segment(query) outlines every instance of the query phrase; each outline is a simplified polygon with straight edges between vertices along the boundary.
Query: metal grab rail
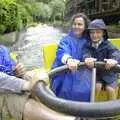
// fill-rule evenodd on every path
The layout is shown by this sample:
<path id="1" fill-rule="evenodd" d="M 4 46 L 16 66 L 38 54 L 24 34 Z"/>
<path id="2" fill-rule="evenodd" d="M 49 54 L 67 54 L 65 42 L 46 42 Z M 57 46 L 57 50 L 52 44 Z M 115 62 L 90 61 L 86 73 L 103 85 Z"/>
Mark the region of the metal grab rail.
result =
<path id="1" fill-rule="evenodd" d="M 62 65 L 64 66 L 61 66 L 51 70 L 49 73 L 49 77 L 51 77 L 57 74 L 59 74 L 63 72 L 70 71 L 67 65 Z M 105 63 L 105 62 L 98 61 L 94 63 L 95 67 L 96 68 L 100 68 L 104 69 Z M 117 65 L 110 69 L 110 71 L 119 72 L 120 72 L 120 64 Z M 84 62 L 80 62 L 79 66 L 78 64 L 78 69 L 80 69 L 80 68 L 85 66 L 85 63 Z"/>
<path id="2" fill-rule="evenodd" d="M 46 84 L 42 81 L 38 83 L 35 88 L 36 95 L 39 97 L 41 102 L 50 108 L 58 112 L 61 112 L 69 115 L 85 117 L 96 118 L 113 117 L 119 115 L 120 115 L 120 100 L 117 100 L 105 102 L 90 103 L 84 102 L 79 102 L 68 100 L 66 100 L 59 98 L 56 97 L 51 94 L 50 93 L 46 87 Z M 68 70 L 68 68 L 67 66 L 64 66 L 57 68 L 48 73 L 51 76 L 62 71 Z M 103 66 L 106 64 L 103 62 L 95 62 L 95 65 L 97 68 L 101 66 Z M 115 71 L 116 72 L 120 72 L 120 65 L 117 65 L 111 69 Z M 80 66 L 78 67 L 86 65 L 83 63 L 79 65 Z"/>

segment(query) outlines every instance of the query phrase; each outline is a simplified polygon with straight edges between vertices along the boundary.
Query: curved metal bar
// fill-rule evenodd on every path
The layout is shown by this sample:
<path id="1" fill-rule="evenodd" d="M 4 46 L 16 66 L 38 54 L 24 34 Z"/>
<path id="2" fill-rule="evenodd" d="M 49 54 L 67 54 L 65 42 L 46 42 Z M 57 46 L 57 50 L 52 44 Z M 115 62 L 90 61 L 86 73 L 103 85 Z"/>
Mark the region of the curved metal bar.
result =
<path id="1" fill-rule="evenodd" d="M 49 74 L 49 77 L 51 77 L 57 74 L 62 74 L 62 73 L 70 71 L 71 70 L 69 70 L 67 65 L 62 65 L 64 66 L 61 66 L 51 70 L 48 74 Z M 105 69 L 104 66 L 105 66 L 105 62 L 98 61 L 94 63 L 96 68 L 100 68 Z M 115 66 L 108 71 L 120 72 L 120 64 L 119 64 Z M 78 64 L 78 69 L 80 69 L 80 68 L 85 66 L 85 63 L 84 62 L 80 62 L 79 66 Z"/>
<path id="2" fill-rule="evenodd" d="M 95 67 L 97 68 L 106 69 L 104 67 L 106 63 L 104 62 L 99 61 L 95 62 Z M 112 67 L 109 71 L 118 72 L 120 72 L 120 64 L 115 65 L 117 66 Z"/>
<path id="3" fill-rule="evenodd" d="M 67 65 L 63 65 L 63 66 L 58 67 L 54 69 L 53 69 L 48 73 L 50 78 L 55 75 L 62 74 L 66 72 L 70 72 L 70 71 Z M 80 62 L 78 66 L 78 69 L 80 69 L 80 68 L 85 66 L 85 63 L 84 62 Z"/>

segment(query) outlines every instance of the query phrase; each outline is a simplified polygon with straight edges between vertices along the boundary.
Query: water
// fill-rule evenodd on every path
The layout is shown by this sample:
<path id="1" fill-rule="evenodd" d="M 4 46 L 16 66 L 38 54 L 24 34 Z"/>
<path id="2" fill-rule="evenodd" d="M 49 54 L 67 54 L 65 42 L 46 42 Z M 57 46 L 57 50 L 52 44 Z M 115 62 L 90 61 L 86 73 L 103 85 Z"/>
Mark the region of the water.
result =
<path id="1" fill-rule="evenodd" d="M 20 39 L 17 43 L 13 45 L 12 50 L 14 50 L 17 54 L 17 60 L 22 63 L 24 64 L 27 69 L 32 69 L 40 67 L 43 67 L 43 59 L 42 46 L 45 44 L 54 43 L 58 43 L 60 38 L 65 34 L 63 33 L 62 32 L 62 31 L 58 29 L 51 26 L 45 25 L 40 25 L 39 23 L 39 25 L 35 27 L 31 27 L 27 29 L 23 37 L 23 39 Z"/>

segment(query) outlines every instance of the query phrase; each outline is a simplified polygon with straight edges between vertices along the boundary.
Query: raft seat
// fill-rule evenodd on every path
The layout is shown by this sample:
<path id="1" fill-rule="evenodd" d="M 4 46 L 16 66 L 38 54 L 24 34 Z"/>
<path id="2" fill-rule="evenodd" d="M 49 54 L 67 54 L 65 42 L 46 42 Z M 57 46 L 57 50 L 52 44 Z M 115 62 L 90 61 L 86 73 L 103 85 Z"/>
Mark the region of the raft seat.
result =
<path id="1" fill-rule="evenodd" d="M 44 64 L 44 68 L 48 71 L 50 71 L 51 67 L 56 55 L 57 43 L 49 43 L 51 44 L 47 44 L 43 45 L 43 56 Z"/>
<path id="2" fill-rule="evenodd" d="M 11 52 L 10 55 L 13 60 L 17 62 L 17 56 L 16 52 Z"/>
<path id="3" fill-rule="evenodd" d="M 120 51 L 120 38 L 111 38 L 113 39 L 109 39 L 113 45 L 115 45 Z"/>
<path id="4" fill-rule="evenodd" d="M 120 38 L 113 38 L 109 40 L 113 43 L 111 44 L 115 45 L 120 51 Z M 119 100 L 120 98 L 120 72 L 118 75 L 118 87 L 119 87 L 117 91 L 118 97 Z"/>
<path id="5" fill-rule="evenodd" d="M 44 67 L 47 71 L 50 71 L 52 64 L 56 55 L 57 44 L 55 43 L 51 43 L 49 44 L 43 45 L 43 53 Z M 107 92 L 104 90 L 100 93 L 102 94 L 98 97 L 100 98 L 96 98 L 96 101 L 103 101 L 108 100 L 107 96 Z M 114 46 L 115 45 L 119 50 L 120 48 L 120 38 L 115 38 L 117 39 L 110 39 L 110 40 Z M 118 94 L 118 98 L 120 98 L 120 88 L 118 89 L 116 89 L 116 94 Z M 118 81 L 118 84 L 120 84 L 120 78 Z"/>

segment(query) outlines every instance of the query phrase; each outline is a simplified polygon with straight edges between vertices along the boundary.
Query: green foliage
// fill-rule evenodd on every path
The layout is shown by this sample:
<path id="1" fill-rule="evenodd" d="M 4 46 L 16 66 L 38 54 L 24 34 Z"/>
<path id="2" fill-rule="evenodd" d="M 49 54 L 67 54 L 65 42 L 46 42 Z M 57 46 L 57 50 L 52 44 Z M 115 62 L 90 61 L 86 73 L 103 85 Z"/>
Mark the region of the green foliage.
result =
<path id="1" fill-rule="evenodd" d="M 0 17 L 1 17 L 0 21 L 0 25 L 2 29 L 1 29 L 0 33 L 2 33 L 6 31 L 7 32 L 15 30 L 17 25 L 17 3 L 16 5 L 15 0 L 10 0 L 12 1 L 6 0 L 1 0 L 0 3 L 1 8 Z"/>
<path id="2" fill-rule="evenodd" d="M 17 29 L 19 29 L 22 27 L 20 26 L 25 26 L 29 21 L 30 19 L 31 21 L 31 17 L 25 8 L 26 7 L 22 7 L 22 5 L 16 3 L 16 0 L 1 0 L 0 3 L 1 8 L 0 15 L 1 19 L 0 20 L 0 33 L 9 32 L 13 31 Z"/>
<path id="3" fill-rule="evenodd" d="M 45 22 L 52 20 L 53 21 L 58 20 L 62 20 L 64 16 L 65 6 L 65 0 L 0 0 L 0 34 L 7 32 L 16 31 L 14 30 L 20 29 L 24 27 L 28 24 L 32 23 L 33 21 L 38 22 L 40 21 Z"/>
<path id="4" fill-rule="evenodd" d="M 38 11 L 34 14 L 35 16 L 37 21 L 41 21 L 39 20 L 43 21 L 46 21 L 50 19 L 52 12 L 52 10 L 48 4 L 45 4 L 41 2 L 37 2 L 36 5 L 36 9 L 35 7 L 36 10 L 34 11 Z"/>
<path id="5" fill-rule="evenodd" d="M 63 19 L 64 15 L 65 8 L 65 4 L 64 0 L 59 1 L 61 0 L 52 0 L 50 3 L 51 8 L 53 9 L 52 12 L 52 20 L 54 20 L 59 19 L 57 20 Z"/>
<path id="6" fill-rule="evenodd" d="M 6 29 L 5 25 L 0 24 L 0 32 L 1 34 L 4 33 L 4 32 Z"/>
<path id="7" fill-rule="evenodd" d="M 29 9 L 26 8 L 29 6 L 25 5 L 27 6 L 19 5 L 18 10 L 18 15 L 19 19 L 17 20 L 19 20 L 18 24 L 18 28 L 25 27 L 28 23 L 32 22 L 32 16 L 30 14 Z M 31 8 L 30 7 L 30 9 L 31 9 Z"/>

